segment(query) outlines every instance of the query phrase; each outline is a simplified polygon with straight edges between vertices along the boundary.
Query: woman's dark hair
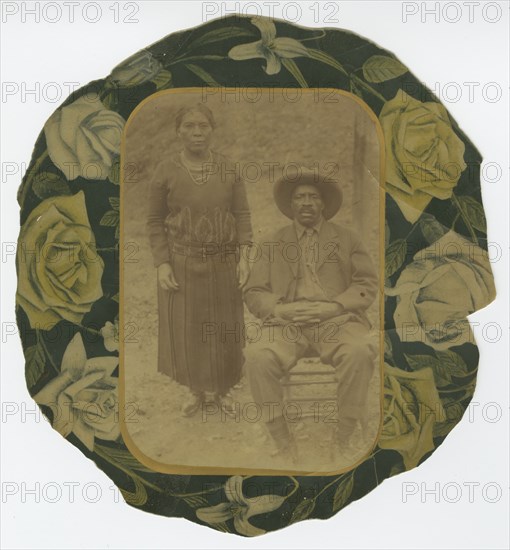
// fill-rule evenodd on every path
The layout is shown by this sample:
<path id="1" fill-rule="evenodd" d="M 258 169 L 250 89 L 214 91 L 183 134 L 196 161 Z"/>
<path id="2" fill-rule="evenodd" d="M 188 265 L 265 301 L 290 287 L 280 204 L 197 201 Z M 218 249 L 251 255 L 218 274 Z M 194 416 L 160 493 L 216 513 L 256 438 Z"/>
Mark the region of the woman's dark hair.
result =
<path id="1" fill-rule="evenodd" d="M 217 126 L 212 112 L 208 107 L 201 103 L 198 103 L 194 105 L 181 107 L 177 112 L 175 118 L 175 128 L 177 132 L 184 117 L 188 113 L 196 111 L 202 113 L 207 119 L 210 125 L 213 129 Z"/>

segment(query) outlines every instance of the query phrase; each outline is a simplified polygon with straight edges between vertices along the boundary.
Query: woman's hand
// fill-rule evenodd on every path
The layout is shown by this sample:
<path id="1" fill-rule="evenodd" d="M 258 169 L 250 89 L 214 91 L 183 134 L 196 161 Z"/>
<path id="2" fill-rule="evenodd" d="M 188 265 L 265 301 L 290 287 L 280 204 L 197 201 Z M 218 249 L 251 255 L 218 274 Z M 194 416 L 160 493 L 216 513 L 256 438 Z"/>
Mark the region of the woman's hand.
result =
<path id="1" fill-rule="evenodd" d="M 157 269 L 158 282 L 160 286 L 163 290 L 172 291 L 179 291 L 179 285 L 176 280 L 170 263 L 166 262 L 159 265 Z"/>
<path id="2" fill-rule="evenodd" d="M 238 285 L 241 290 L 243 289 L 247 282 L 250 274 L 250 267 L 246 260 L 241 259 L 236 268 L 236 273 L 238 281 Z"/>
<path id="3" fill-rule="evenodd" d="M 250 274 L 250 267 L 248 259 L 249 249 L 249 245 L 241 245 L 241 249 L 240 260 L 236 267 L 236 274 L 238 281 L 238 285 L 241 290 L 243 289 L 247 282 Z"/>

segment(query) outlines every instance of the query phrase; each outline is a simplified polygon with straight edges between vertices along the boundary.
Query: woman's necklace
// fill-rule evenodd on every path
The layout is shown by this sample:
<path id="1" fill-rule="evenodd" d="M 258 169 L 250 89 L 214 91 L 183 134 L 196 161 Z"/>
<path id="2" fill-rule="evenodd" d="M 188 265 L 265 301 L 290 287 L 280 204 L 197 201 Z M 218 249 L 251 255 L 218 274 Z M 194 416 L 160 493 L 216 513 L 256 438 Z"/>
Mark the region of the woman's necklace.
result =
<path id="1" fill-rule="evenodd" d="M 212 153 L 210 149 L 209 152 L 208 159 L 204 161 L 195 162 L 191 161 L 185 157 L 184 151 L 181 151 L 180 155 L 181 159 L 183 165 L 194 182 L 198 185 L 202 185 L 208 182 L 209 177 L 212 173 Z"/>

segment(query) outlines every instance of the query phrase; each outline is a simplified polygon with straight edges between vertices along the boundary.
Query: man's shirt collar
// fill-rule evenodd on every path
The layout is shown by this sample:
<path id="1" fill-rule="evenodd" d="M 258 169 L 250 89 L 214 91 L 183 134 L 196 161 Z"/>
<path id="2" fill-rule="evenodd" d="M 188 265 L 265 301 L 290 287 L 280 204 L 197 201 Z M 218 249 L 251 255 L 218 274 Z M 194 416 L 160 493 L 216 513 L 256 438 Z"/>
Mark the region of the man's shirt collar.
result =
<path id="1" fill-rule="evenodd" d="M 300 223 L 295 219 L 294 220 L 294 224 L 296 232 L 299 241 L 302 238 L 305 231 L 305 230 L 309 228 L 305 226 Z M 320 230 L 322 226 L 324 221 L 324 218 L 325 217 L 321 216 L 316 224 L 310 227 L 310 228 L 315 230 L 318 234 L 320 234 Z"/>

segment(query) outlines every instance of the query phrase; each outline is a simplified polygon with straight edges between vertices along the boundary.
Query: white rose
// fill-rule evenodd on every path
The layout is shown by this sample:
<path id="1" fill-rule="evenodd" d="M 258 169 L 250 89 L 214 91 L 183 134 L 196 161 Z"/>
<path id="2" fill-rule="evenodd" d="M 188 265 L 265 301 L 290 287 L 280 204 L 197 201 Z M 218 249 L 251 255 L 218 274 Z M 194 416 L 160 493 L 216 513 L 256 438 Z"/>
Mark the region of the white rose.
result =
<path id="1" fill-rule="evenodd" d="M 48 153 L 52 161 L 65 175 L 70 181 L 80 177 L 87 179 L 103 180 L 107 178 L 114 159 L 120 152 L 121 136 L 125 123 L 124 119 L 117 113 L 106 108 L 96 95 L 84 95 L 69 105 L 63 107 L 54 112 L 45 124 L 44 129 L 47 145 Z"/>
<path id="2" fill-rule="evenodd" d="M 61 373 L 47 384 L 44 388 L 35 395 L 34 399 L 38 404 L 50 407 L 53 414 L 52 426 L 66 438 L 72 431 L 92 452 L 95 438 L 114 441 L 120 436 L 118 416 L 118 379 L 110 376 L 118 364 L 118 357 L 99 357 L 87 359 L 81 335 L 77 333 L 68 345 L 62 359 Z"/>

